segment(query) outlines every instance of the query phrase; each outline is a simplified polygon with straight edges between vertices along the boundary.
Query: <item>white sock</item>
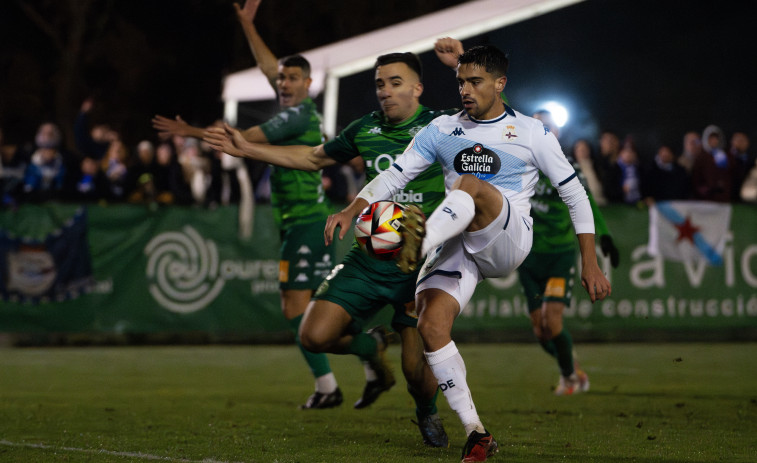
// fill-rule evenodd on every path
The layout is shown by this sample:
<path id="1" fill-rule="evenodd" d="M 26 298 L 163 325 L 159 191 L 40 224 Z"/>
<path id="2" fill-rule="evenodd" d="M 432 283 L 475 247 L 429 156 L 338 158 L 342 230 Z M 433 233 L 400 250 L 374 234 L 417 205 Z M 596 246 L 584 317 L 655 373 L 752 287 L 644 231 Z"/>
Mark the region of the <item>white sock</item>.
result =
<path id="1" fill-rule="evenodd" d="M 334 372 L 330 372 L 315 379 L 315 390 L 323 394 L 329 394 L 333 392 L 337 389 L 337 382 L 333 373 Z"/>
<path id="2" fill-rule="evenodd" d="M 366 361 L 363 363 L 366 380 L 368 382 L 378 379 L 376 372 L 370 367 L 370 363 Z"/>
<path id="3" fill-rule="evenodd" d="M 453 341 L 435 352 L 425 352 L 428 363 L 441 389 L 451 408 L 457 413 L 463 424 L 467 435 L 473 430 L 484 433 L 484 428 L 479 418 L 466 381 L 466 371 L 464 362 Z"/>
<path id="4" fill-rule="evenodd" d="M 475 213 L 475 204 L 473 199 L 467 192 L 460 190 L 452 190 L 445 198 L 442 202 L 429 217 L 426 223 L 426 235 L 422 244 L 421 255 L 426 256 L 428 252 L 434 249 L 447 240 L 463 232 L 473 220 Z"/>

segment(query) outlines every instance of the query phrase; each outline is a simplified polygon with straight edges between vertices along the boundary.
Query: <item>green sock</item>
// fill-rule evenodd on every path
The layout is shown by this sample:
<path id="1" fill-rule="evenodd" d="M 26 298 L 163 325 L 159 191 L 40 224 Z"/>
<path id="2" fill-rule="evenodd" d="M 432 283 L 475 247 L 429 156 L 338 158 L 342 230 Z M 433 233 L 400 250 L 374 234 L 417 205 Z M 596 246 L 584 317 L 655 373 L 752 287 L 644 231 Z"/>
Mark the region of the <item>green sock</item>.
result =
<path id="1" fill-rule="evenodd" d="M 429 416 L 438 413 L 436 402 L 439 392 L 439 388 L 437 388 L 433 396 L 429 398 L 421 397 L 423 396 L 408 384 L 408 390 L 415 402 L 416 406 L 416 416 L 420 419 L 425 416 Z"/>
<path id="2" fill-rule="evenodd" d="M 541 340 L 540 338 L 539 342 L 544 351 L 548 353 L 550 356 L 557 357 L 557 351 L 554 343 L 553 340 Z"/>
<path id="3" fill-rule="evenodd" d="M 314 353 L 307 350 L 301 345 L 299 334 L 299 327 L 303 317 L 303 314 L 287 321 L 295 334 L 295 341 L 302 353 L 314 377 L 317 378 L 331 372 L 330 364 L 325 353 Z"/>
<path id="4" fill-rule="evenodd" d="M 572 339 L 570 335 L 566 330 L 562 330 L 561 333 L 554 337 L 552 340 L 556 349 L 556 356 L 561 373 L 564 376 L 570 376 L 574 371 L 573 350 Z"/>
<path id="5" fill-rule="evenodd" d="M 374 357 L 377 352 L 377 342 L 374 337 L 364 332 L 361 332 L 353 336 L 353 339 L 348 348 L 348 353 L 359 356 L 358 357 L 362 360 L 366 361 Z"/>

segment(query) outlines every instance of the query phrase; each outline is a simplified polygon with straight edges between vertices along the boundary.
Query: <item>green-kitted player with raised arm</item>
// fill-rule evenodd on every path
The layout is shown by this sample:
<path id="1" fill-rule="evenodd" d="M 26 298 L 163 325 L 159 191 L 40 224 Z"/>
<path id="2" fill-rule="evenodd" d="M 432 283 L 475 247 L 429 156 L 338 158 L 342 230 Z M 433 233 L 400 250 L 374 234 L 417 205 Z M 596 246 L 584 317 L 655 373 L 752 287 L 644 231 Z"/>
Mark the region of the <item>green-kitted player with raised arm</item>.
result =
<path id="1" fill-rule="evenodd" d="M 295 335 L 295 339 L 315 379 L 315 391 L 300 408 L 307 409 L 331 408 L 342 404 L 343 397 L 325 354 L 311 352 L 303 348 L 298 335 L 299 327 L 306 309 L 314 292 L 334 265 L 334 250 L 324 245 L 322 235 L 325 222 L 332 209 L 324 194 L 320 171 L 309 172 L 273 166 L 270 176 L 272 209 L 281 237 L 279 281 L 282 311 Z M 323 142 L 321 118 L 308 92 L 311 83 L 309 62 L 303 56 L 295 55 L 278 60 L 268 48 L 257 33 L 252 21 L 260 1 L 250 0 L 241 8 L 235 4 L 237 14 L 256 60 L 276 92 L 282 110 L 266 122 L 240 132 L 247 141 L 277 145 L 300 145 L 317 146 Z M 162 136 L 173 135 L 201 138 L 206 129 L 191 126 L 178 117 L 174 120 L 157 115 L 152 122 Z"/>
<path id="2" fill-rule="evenodd" d="M 392 326 L 400 335 L 402 342 L 402 369 L 415 402 L 419 428 L 426 445 L 446 448 L 448 439 L 436 410 L 437 383 L 425 360 L 423 344 L 417 330 L 417 318 L 415 312 L 415 286 L 418 272 L 402 273 L 393 261 L 383 262 L 367 256 L 355 245 L 322 284 L 307 311 L 300 330 L 302 344 L 311 351 L 357 355 L 367 363 L 366 373 L 367 383 L 362 396 L 355 404 L 356 408 L 364 408 L 395 383 L 393 375 L 383 358 L 386 343 L 379 332 L 362 333 L 362 329 L 387 303 L 394 308 Z M 304 146 L 284 147 L 249 143 L 239 131 L 228 126 L 224 129 L 211 129 L 204 139 L 215 148 L 236 156 L 245 157 L 296 169 L 317 170 L 336 163 L 349 161 L 359 156 L 363 158 L 367 179 L 371 180 L 394 162 L 395 158 L 401 154 L 417 132 L 443 112 L 429 110 L 418 102 L 423 90 L 420 61 L 413 53 L 393 53 L 378 57 L 374 67 L 376 93 L 382 110 L 371 113 L 353 122 L 333 140 L 315 148 Z M 397 202 L 418 204 L 429 215 L 444 197 L 444 186 L 440 166 L 433 165 L 394 197 Z M 342 228 L 340 239 L 348 232 Z"/>

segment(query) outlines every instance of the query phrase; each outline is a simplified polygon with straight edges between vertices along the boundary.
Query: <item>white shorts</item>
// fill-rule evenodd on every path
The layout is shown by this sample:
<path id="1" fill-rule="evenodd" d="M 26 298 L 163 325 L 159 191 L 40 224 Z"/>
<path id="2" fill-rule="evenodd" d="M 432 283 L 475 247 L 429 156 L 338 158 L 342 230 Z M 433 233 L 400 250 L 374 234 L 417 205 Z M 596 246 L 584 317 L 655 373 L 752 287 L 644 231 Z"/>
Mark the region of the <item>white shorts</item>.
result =
<path id="1" fill-rule="evenodd" d="M 470 300 L 477 284 L 485 278 L 494 278 L 507 276 L 521 264 L 530 251 L 533 238 L 531 217 L 522 215 L 516 208 L 510 207 L 510 203 L 503 193 L 503 207 L 498 217 L 484 229 L 473 232 L 464 232 L 447 241 L 434 251 L 429 254 L 419 275 L 416 290 L 416 294 L 425 289 L 440 289 L 454 297 L 462 310 Z"/>

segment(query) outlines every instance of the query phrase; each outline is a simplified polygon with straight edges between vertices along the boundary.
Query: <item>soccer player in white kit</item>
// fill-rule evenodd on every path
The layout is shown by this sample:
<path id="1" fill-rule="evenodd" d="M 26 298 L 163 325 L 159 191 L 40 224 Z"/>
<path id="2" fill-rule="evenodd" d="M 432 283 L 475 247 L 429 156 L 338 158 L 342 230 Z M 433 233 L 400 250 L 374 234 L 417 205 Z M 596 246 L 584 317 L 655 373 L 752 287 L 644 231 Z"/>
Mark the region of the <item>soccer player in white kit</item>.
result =
<path id="1" fill-rule="evenodd" d="M 325 232 L 327 244 L 339 226 L 341 239 L 356 215 L 370 203 L 386 200 L 432 163 L 439 162 L 444 170 L 447 197 L 425 222 L 421 214 L 412 208 L 406 209 L 402 231 L 405 243 L 397 263 L 404 271 L 412 271 L 423 256 L 427 257 L 417 283 L 416 298 L 419 331 L 423 339 L 428 362 L 446 398 L 463 423 L 468 439 L 463 449 L 462 462 L 480 462 L 497 452 L 497 443 L 479 419 L 467 382 L 464 362 L 451 338 L 452 323 L 470 299 L 478 282 L 487 277 L 502 277 L 514 271 L 529 253 L 533 237 L 529 198 L 533 195 L 539 169 L 547 175 L 568 207 L 578 237 L 582 260 L 582 284 L 593 302 L 609 295 L 612 287 L 598 266 L 594 245 L 594 221 L 587 195 L 556 139 L 540 121 L 524 115 L 505 105 L 500 96 L 506 83 L 507 57 L 493 45 L 472 47 L 458 57 L 457 77 L 464 110 L 454 115 L 438 117 L 417 134 L 406 150 L 392 166 L 368 184 L 353 202 L 342 211 L 329 217 Z"/>

